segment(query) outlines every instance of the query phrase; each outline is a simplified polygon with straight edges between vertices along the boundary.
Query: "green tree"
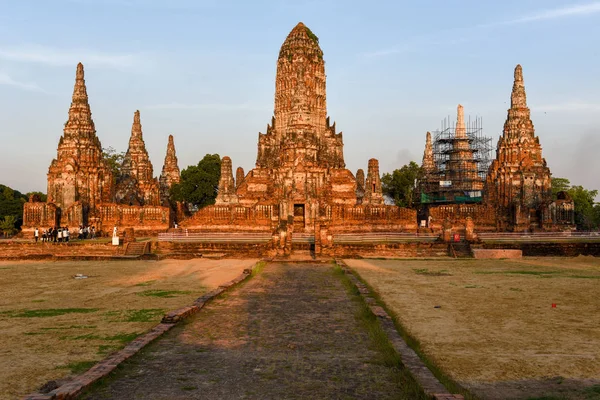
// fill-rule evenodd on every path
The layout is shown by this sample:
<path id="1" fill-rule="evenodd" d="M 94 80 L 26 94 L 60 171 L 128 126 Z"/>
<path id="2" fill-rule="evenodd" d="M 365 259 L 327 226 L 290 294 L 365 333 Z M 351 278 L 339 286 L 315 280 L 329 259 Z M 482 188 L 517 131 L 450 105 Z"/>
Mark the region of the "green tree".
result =
<path id="1" fill-rule="evenodd" d="M 569 179 L 555 177 L 551 178 L 552 191 L 553 199 L 556 200 L 557 198 L 557 194 L 562 191 L 566 192 L 568 191 L 570 187 L 570 183 Z"/>
<path id="2" fill-rule="evenodd" d="M 575 211 L 575 222 L 578 229 L 585 230 L 589 230 L 598 228 L 600 222 L 598 219 L 598 205 L 595 206 L 594 201 L 595 198 L 598 194 L 598 190 L 588 190 L 580 186 L 572 186 L 568 191 L 568 193 L 574 201 Z"/>
<path id="3" fill-rule="evenodd" d="M 0 222 L 0 229 L 4 234 L 5 237 L 10 236 L 17 230 L 15 226 L 16 223 L 18 218 L 16 216 L 12 215 L 8 215 L 3 218 Z"/>
<path id="4" fill-rule="evenodd" d="M 47 195 L 42 192 L 36 191 L 32 191 L 34 192 L 27 192 L 25 196 L 27 199 L 28 200 L 30 196 L 34 195 L 39 196 L 40 201 L 42 202 L 46 202 L 47 200 Z"/>
<path id="5" fill-rule="evenodd" d="M 408 165 L 405 165 L 399 169 L 394 170 L 391 174 L 387 173 L 383 174 L 381 181 L 383 194 L 393 200 L 397 206 L 405 207 L 409 207 L 413 206 L 414 198 L 415 182 L 422 176 L 422 171 L 419 165 L 412 160 Z"/>
<path id="6" fill-rule="evenodd" d="M 123 161 L 125 156 L 125 152 L 118 152 L 112 147 L 103 148 L 102 156 L 108 164 L 110 168 L 113 173 L 114 178 L 117 179 L 121 174 L 121 169 Z"/>
<path id="7" fill-rule="evenodd" d="M 588 190 L 581 186 L 571 186 L 570 181 L 565 178 L 552 178 L 552 187 L 553 199 L 556 200 L 558 192 L 563 191 L 567 193 L 574 202 L 575 222 L 579 230 L 586 230 L 597 229 L 600 225 L 600 203 L 595 204 L 595 198 L 598 194 L 598 190 Z"/>
<path id="8" fill-rule="evenodd" d="M 28 197 L 13 189 L 7 186 L 0 184 L 0 215 L 5 216 L 14 216 L 16 219 L 15 224 L 18 229 L 22 225 L 23 207 L 25 203 L 28 199 Z"/>
<path id="9" fill-rule="evenodd" d="M 217 154 L 206 154 L 202 160 L 195 166 L 190 166 L 181 171 L 181 181 L 171 187 L 170 192 L 171 200 L 184 202 L 195 206 L 199 208 L 209 205 L 214 204 L 217 195 L 221 164 L 221 157 Z"/>

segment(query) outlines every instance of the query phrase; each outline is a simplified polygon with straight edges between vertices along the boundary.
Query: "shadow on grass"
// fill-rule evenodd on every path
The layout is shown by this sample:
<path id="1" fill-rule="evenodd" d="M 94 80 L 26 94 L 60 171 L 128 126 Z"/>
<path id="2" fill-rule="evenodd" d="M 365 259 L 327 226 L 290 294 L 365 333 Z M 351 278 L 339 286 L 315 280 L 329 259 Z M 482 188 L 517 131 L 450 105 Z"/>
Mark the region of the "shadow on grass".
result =
<path id="1" fill-rule="evenodd" d="M 400 355 L 397 353 L 377 319 L 377 317 L 373 314 L 355 286 L 337 264 L 334 268 L 334 273 L 342 282 L 353 302 L 358 305 L 358 310 L 355 315 L 356 320 L 368 333 L 374 347 L 381 358 L 377 361 L 387 367 L 393 369 L 393 375 L 398 387 L 402 388 L 406 399 L 428 399 L 420 386 L 412 376 L 406 367 L 402 364 Z"/>
<path id="2" fill-rule="evenodd" d="M 419 341 L 407 333 L 407 331 L 400 323 L 396 313 L 385 304 L 376 290 L 364 280 L 356 270 L 352 269 L 352 273 L 368 288 L 372 296 L 376 301 L 377 305 L 381 306 L 390 316 L 397 330 L 409 347 L 413 349 L 418 356 L 438 380 L 447 388 L 450 393 L 462 394 L 466 400 L 479 400 L 476 396 L 446 375 L 436 364 L 429 360 L 421 348 Z M 353 293 L 359 294 L 358 289 L 346 278 L 347 281 L 353 289 Z M 363 302 L 364 306 L 377 324 L 376 317 L 370 311 L 367 305 Z M 416 385 L 418 385 L 407 369 L 403 367 L 405 372 Z M 388 343 L 392 351 L 395 351 L 388 339 Z M 344 274 L 340 267 L 337 267 L 341 274 Z M 382 330 L 384 336 L 385 334 Z"/>

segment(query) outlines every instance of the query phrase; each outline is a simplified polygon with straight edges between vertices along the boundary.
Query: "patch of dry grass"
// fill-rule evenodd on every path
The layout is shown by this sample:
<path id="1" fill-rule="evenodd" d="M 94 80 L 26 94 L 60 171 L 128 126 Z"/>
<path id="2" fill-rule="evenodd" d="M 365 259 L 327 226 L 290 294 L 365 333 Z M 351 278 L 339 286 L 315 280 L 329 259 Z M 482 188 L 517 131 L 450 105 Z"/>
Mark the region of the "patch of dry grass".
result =
<path id="1" fill-rule="evenodd" d="M 0 344 L 0 399 L 15 398 L 35 390 L 49 380 L 58 380 L 74 373 L 81 373 L 94 363 L 158 323 L 165 312 L 188 304 L 204 293 L 233 278 L 254 264 L 257 260 L 218 260 L 196 259 L 191 260 L 135 261 L 96 262 L 92 261 L 46 262 L 0 262 L 0 330 L 2 337 Z M 74 274 L 88 275 L 88 279 L 73 279 Z"/>
<path id="2" fill-rule="evenodd" d="M 519 260 L 346 260 L 379 294 L 384 301 L 397 315 L 404 328 L 419 341 L 423 350 L 432 361 L 459 383 L 472 386 L 480 382 L 513 381 L 558 376 L 573 379 L 600 379 L 600 259 L 592 257 L 571 258 L 526 258 Z"/>

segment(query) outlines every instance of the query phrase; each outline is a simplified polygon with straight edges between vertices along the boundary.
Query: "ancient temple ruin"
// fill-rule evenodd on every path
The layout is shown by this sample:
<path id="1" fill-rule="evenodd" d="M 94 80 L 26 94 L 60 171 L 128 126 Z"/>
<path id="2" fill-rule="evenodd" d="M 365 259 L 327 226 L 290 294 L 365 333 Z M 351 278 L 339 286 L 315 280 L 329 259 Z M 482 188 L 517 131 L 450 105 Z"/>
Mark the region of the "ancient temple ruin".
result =
<path id="1" fill-rule="evenodd" d="M 447 125 L 444 121 L 442 130 L 435 133 L 433 144 L 428 131 L 422 165 L 422 176 L 418 185 L 421 203 L 419 218 L 429 228 L 440 229 L 445 220 L 460 227 L 469 218 L 473 221 L 478 230 L 523 231 L 571 229 L 573 225 L 573 202 L 563 194 L 559 200 L 552 202 L 551 174 L 541 154 L 539 139 L 535 134 L 527 105 L 521 65 L 515 69 L 511 103 L 503 133 L 498 142 L 495 159 L 491 161 L 488 156 L 491 150 L 490 139 L 481 134 L 481 124 L 479 119 L 465 124 L 463 107 L 458 105 L 456 125 Z"/>
<path id="2" fill-rule="evenodd" d="M 99 204 L 109 201 L 113 196 L 114 190 L 112 173 L 102 154 L 102 146 L 96 134 L 95 126 L 92 117 L 84 77 L 83 65 L 79 63 L 77 67 L 75 84 L 67 121 L 64 126 L 63 135 L 59 141 L 56 159 L 52 160 L 48 173 L 48 186 L 47 191 L 48 203 L 53 203 L 64 212 L 69 213 L 73 210 L 84 205 L 92 208 Z"/>
<path id="3" fill-rule="evenodd" d="M 75 83 L 69 115 L 58 145 L 57 158 L 52 161 L 48 173 L 48 191 L 47 202 L 41 202 L 34 196 L 24 206 L 23 225 L 22 229 L 24 233 L 32 231 L 35 227 L 44 228 L 68 225 L 71 229 L 83 225 L 95 227 L 97 232 L 109 232 L 115 225 L 120 229 L 132 227 L 141 233 L 152 233 L 166 230 L 170 225 L 170 208 L 160 206 L 159 182 L 153 175 L 153 168 L 148 156 L 143 139 L 139 112 L 135 113 L 129 146 L 121 170 L 121 176 L 114 176 L 112 170 L 103 156 L 101 143 L 97 136 L 91 113 L 84 76 L 84 67 L 80 62 L 77 67 Z"/>
<path id="4" fill-rule="evenodd" d="M 416 215 L 414 211 L 384 204 L 377 160 L 369 160 L 366 181 L 363 173 L 358 179 L 345 167 L 342 132 L 338 133 L 327 115 L 325 62 L 317 37 L 303 23 L 299 23 L 290 33 L 282 45 L 277 62 L 274 114 L 264 133 L 259 133 L 256 166 L 244 176 L 243 170 L 238 169 L 234 180 L 232 163 L 229 157 L 223 157 L 221 176 L 216 204 L 202 209 L 181 225 L 189 229 L 202 230 L 268 231 L 293 227 L 295 232 L 313 233 L 323 226 L 339 231 L 390 230 L 416 229 Z"/>
<path id="5" fill-rule="evenodd" d="M 551 173 L 542 154 L 542 150 L 539 139 L 536 135 L 527 102 L 522 69 L 521 65 L 517 65 L 514 72 L 514 81 L 511 97 L 511 104 L 501 137 L 498 142 L 495 159 L 490 166 L 487 178 L 487 202 L 496 209 L 499 230 L 510 230 L 519 231 L 557 228 L 558 225 L 572 224 L 572 214 L 562 212 L 572 208 L 572 202 L 562 200 L 559 205 L 555 204 L 552 208 L 560 208 L 559 214 L 550 212 L 552 202 Z"/>

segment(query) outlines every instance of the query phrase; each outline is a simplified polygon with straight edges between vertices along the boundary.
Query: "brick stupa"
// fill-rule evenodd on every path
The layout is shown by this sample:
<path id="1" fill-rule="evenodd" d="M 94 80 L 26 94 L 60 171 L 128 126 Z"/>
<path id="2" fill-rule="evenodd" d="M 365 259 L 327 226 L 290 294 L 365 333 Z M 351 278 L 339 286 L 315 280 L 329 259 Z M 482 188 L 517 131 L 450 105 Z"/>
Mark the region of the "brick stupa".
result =
<path id="1" fill-rule="evenodd" d="M 160 205 L 159 187 L 157 179 L 153 177 L 153 167 L 148 154 L 143 137 L 142 128 L 139 110 L 134 113 L 134 118 L 132 126 L 128 149 L 124 157 L 118 184 L 116 191 L 116 202 L 131 205 Z"/>
<path id="2" fill-rule="evenodd" d="M 511 97 L 511 104 L 506 121 L 504 125 L 503 134 L 498 141 L 496 158 L 491 164 L 487 178 L 487 185 L 488 201 L 498 209 L 500 229 L 519 230 L 536 229 L 541 227 L 543 223 L 544 208 L 552 202 L 551 185 L 551 174 L 542 155 L 542 149 L 538 138 L 535 134 L 534 128 L 527 103 L 522 69 L 521 65 L 517 65 L 514 72 L 514 82 Z"/>
<path id="3" fill-rule="evenodd" d="M 84 67 L 80 62 L 77 66 L 75 84 L 68 119 L 64 127 L 63 135 L 60 139 L 57 151 L 57 158 L 52 161 L 48 173 L 48 203 L 53 203 L 65 212 L 77 202 L 81 204 L 86 208 L 93 208 L 98 204 L 112 200 L 113 190 L 113 177 L 112 172 L 102 155 L 102 146 L 97 136 L 89 105 L 84 76 Z"/>
<path id="4" fill-rule="evenodd" d="M 242 183 L 238 183 L 237 197 L 227 193 L 217 199 L 217 205 L 235 201 L 246 206 L 253 206 L 261 202 L 274 202 L 281 207 L 282 216 L 295 215 L 296 225 L 299 230 L 314 220 L 320 207 L 327 203 L 356 205 L 356 181 L 351 172 L 345 169 L 342 134 L 336 133 L 335 124 L 331 125 L 327 116 L 325 64 L 318 39 L 303 23 L 299 23 L 289 34 L 281 47 L 277 63 L 274 115 L 264 134 L 259 134 L 256 168 L 249 172 Z M 230 187 L 230 182 L 219 186 Z M 229 173 L 222 177 L 229 179 Z"/>
<path id="5" fill-rule="evenodd" d="M 161 174 L 159 179 L 161 203 L 164 204 L 168 204 L 169 198 L 169 191 L 173 184 L 179 183 L 181 178 L 180 174 L 180 170 L 178 166 L 178 160 L 176 154 L 173 135 L 169 135 L 167 149 Z"/>

